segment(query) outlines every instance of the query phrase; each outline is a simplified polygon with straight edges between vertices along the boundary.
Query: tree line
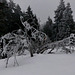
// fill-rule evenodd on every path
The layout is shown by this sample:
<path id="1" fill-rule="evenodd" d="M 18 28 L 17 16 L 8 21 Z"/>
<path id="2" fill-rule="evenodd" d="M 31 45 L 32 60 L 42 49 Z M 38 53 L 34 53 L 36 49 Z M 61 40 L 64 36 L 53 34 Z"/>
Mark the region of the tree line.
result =
<path id="1" fill-rule="evenodd" d="M 1 0 L 0 5 L 0 36 L 2 36 L 6 34 L 7 33 L 11 32 L 15 30 L 17 30 L 21 28 L 22 30 L 24 29 L 23 25 L 22 25 L 20 20 L 20 16 L 23 16 L 24 17 L 24 21 L 29 21 L 27 22 L 31 24 L 30 25 L 39 30 L 40 30 L 40 25 L 38 20 L 36 14 L 33 14 L 33 12 L 30 6 L 29 5 L 26 11 L 22 11 L 20 6 L 18 5 L 20 4 L 16 4 L 12 1 L 14 0 L 9 0 L 9 2 L 6 0 Z M 52 42 L 55 41 L 61 40 L 69 36 L 70 36 L 71 33 L 75 33 L 75 24 L 72 13 L 74 12 L 72 11 L 70 3 L 66 3 L 68 4 L 66 6 L 64 0 L 60 0 L 59 6 L 57 8 L 54 12 L 55 12 L 54 23 L 50 17 L 48 17 L 48 19 L 44 25 L 43 29 L 41 30 L 45 33 L 46 33 Z"/>
<path id="2" fill-rule="evenodd" d="M 54 23 L 53 23 L 51 18 L 49 17 L 48 16 L 48 21 L 45 22 L 47 23 L 45 23 L 43 28 L 42 31 L 43 31 L 48 35 L 52 42 L 55 41 L 61 40 L 69 36 L 70 36 L 71 33 L 75 33 L 75 24 L 72 13 L 74 12 L 72 11 L 70 3 L 66 3 L 68 4 L 66 6 L 64 0 L 60 0 L 60 3 L 56 10 L 53 12 L 55 12 Z"/>
<path id="3" fill-rule="evenodd" d="M 7 33 L 11 32 L 15 30 L 22 29 L 23 30 L 24 29 L 23 25 L 22 25 L 20 20 L 20 16 L 23 16 L 24 18 L 24 20 L 30 20 L 27 22 L 31 23 L 32 21 L 33 20 L 35 24 L 34 27 L 34 28 L 39 29 L 39 25 L 37 17 L 35 14 L 34 15 L 31 8 L 29 5 L 26 12 L 24 11 L 25 12 L 22 11 L 20 6 L 18 5 L 20 4 L 16 4 L 12 1 L 14 0 L 9 0 L 9 2 L 6 0 L 1 0 L 0 3 L 0 36 L 2 36 L 6 34 Z M 32 23 L 31 25 L 33 25 Z"/>

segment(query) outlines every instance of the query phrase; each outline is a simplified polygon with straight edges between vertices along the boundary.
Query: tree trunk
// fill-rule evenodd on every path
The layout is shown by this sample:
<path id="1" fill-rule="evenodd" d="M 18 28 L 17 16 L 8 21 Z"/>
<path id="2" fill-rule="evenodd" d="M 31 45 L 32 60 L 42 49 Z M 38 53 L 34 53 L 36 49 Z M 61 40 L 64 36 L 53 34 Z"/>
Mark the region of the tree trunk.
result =
<path id="1" fill-rule="evenodd" d="M 30 47 L 30 56 L 33 57 L 33 50 L 31 46 Z"/>

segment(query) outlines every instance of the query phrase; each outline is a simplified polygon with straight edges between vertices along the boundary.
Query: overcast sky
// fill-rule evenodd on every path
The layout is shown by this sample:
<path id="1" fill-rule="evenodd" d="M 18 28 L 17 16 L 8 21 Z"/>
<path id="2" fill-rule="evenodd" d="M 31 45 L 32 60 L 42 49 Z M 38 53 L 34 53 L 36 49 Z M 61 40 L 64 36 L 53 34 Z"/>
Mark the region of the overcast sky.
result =
<path id="1" fill-rule="evenodd" d="M 36 14 L 39 19 L 40 17 L 41 23 L 45 23 L 43 22 L 47 21 L 48 16 L 50 16 L 54 21 L 54 10 L 56 10 L 58 5 L 59 5 L 60 0 L 14 0 L 14 2 L 20 5 L 22 9 L 22 10 L 26 11 L 27 7 L 30 5 L 32 9 L 34 14 Z M 73 10 L 74 20 L 75 18 L 75 0 L 64 0 L 66 5 L 68 1 L 69 2 L 70 2 L 72 10 Z"/>

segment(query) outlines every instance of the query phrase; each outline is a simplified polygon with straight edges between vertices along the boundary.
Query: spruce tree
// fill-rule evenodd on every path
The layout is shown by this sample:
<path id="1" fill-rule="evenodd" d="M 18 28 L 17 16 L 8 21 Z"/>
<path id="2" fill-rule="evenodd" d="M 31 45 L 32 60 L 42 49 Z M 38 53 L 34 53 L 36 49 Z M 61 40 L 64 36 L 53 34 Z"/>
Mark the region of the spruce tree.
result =
<path id="1" fill-rule="evenodd" d="M 66 26 L 67 24 L 70 28 L 70 33 L 72 33 L 75 27 L 73 17 L 72 15 L 73 11 L 71 9 L 70 3 L 67 3 L 66 9 L 64 10 L 63 15 L 63 21 L 64 19 Z"/>
<path id="2" fill-rule="evenodd" d="M 6 14 L 8 8 L 7 1 L 6 0 L 2 0 L 1 2 L 0 0 L 0 36 L 5 34 L 5 32 L 6 34 L 8 30 L 7 29 L 6 23 L 7 19 Z"/>
<path id="3" fill-rule="evenodd" d="M 16 4 L 11 0 L 10 0 L 9 5 L 9 10 L 10 8 L 8 15 L 10 14 L 9 19 L 10 19 L 9 24 L 9 30 L 10 28 L 9 32 L 13 32 L 11 31 L 19 29 L 19 27 L 16 22 L 18 20 L 15 20 L 19 18 L 17 16 L 16 18 L 16 13 L 15 12 L 16 8 Z"/>
<path id="4" fill-rule="evenodd" d="M 29 22 L 27 23 L 30 23 L 30 25 L 39 30 L 39 26 L 40 26 L 37 18 L 36 15 L 33 14 L 33 11 L 32 11 L 30 6 L 28 6 L 27 11 L 26 10 L 24 17 L 25 15 L 25 20 Z"/>
<path id="5" fill-rule="evenodd" d="M 46 23 L 43 28 L 43 32 L 47 34 L 45 35 L 49 35 L 48 36 L 52 42 L 53 40 L 54 42 L 53 34 L 54 36 L 53 31 L 53 23 L 51 18 L 49 17 L 48 16 L 48 21 L 46 21 Z"/>
<path id="6" fill-rule="evenodd" d="M 9 10 L 8 15 L 9 15 L 11 16 L 8 16 L 9 22 L 9 32 L 13 32 L 11 31 L 19 29 L 22 25 L 20 21 L 20 15 L 22 15 L 22 12 L 20 7 L 17 3 L 17 5 L 12 1 L 14 0 L 10 0 L 9 5 Z"/>
<path id="7" fill-rule="evenodd" d="M 53 30 L 57 30 L 55 32 L 57 33 L 55 35 L 56 41 L 61 39 L 60 35 L 62 35 L 59 33 L 63 31 L 63 30 L 60 31 L 61 28 L 62 30 L 62 24 L 61 21 L 62 23 L 63 13 L 65 9 L 65 5 L 63 0 L 60 0 L 60 3 L 56 11 L 55 12 L 55 18 L 54 16 L 55 20 L 55 25 L 54 23 L 55 26 L 53 27 L 57 27 Z"/>
<path id="8" fill-rule="evenodd" d="M 55 20 L 55 23 L 58 24 L 60 23 L 63 16 L 63 12 L 65 9 L 65 5 L 63 0 L 60 0 L 60 3 L 56 11 L 55 12 L 55 18 L 54 16 Z"/>
<path id="9" fill-rule="evenodd" d="M 64 19 L 62 19 L 62 23 L 61 21 L 58 28 L 59 33 L 58 31 L 57 36 L 57 40 L 61 40 L 69 36 L 70 36 L 70 29 L 69 24 L 68 26 Z"/>
<path id="10" fill-rule="evenodd" d="M 0 3 L 0 35 L 3 35 L 9 32 L 13 32 L 11 31 L 16 30 L 20 28 L 20 27 L 24 28 L 20 21 L 20 15 L 22 15 L 22 12 L 20 6 L 15 4 L 13 1 L 14 0 L 9 0 L 9 2 L 6 1 L 8 0 L 2 0 Z"/>

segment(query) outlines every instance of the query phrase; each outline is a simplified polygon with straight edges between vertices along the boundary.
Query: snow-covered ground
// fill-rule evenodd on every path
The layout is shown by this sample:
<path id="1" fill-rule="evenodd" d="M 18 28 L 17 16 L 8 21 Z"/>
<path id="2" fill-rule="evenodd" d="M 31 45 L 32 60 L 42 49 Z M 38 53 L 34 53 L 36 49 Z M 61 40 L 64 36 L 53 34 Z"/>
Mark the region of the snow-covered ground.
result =
<path id="1" fill-rule="evenodd" d="M 7 61 L 3 60 L 0 60 L 0 75 L 75 75 L 75 54 L 37 54 L 39 55 L 35 54 L 34 57 L 31 58 L 29 55 L 24 56 L 26 55 L 19 56 L 18 55 L 17 60 L 19 64 L 19 66 L 15 66 L 14 68 L 13 64 L 14 62 L 12 61 L 14 61 L 13 57 L 11 58 L 10 58 L 8 66 L 8 68 L 5 68 L 5 62 Z"/>

